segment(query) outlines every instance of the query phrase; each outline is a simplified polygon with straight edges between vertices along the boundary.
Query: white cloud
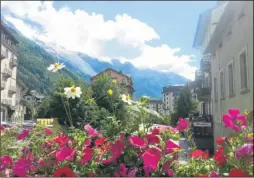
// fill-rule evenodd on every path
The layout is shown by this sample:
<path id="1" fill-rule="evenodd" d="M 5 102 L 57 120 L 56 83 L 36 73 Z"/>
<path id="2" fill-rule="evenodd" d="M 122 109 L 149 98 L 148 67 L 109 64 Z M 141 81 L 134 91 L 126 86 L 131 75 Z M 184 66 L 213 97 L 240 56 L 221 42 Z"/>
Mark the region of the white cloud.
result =
<path id="1" fill-rule="evenodd" d="M 108 58 L 117 56 L 122 61 L 129 61 L 137 67 L 148 67 L 156 70 L 168 72 L 174 72 L 193 80 L 196 67 L 190 66 L 192 55 L 177 55 L 176 53 L 180 51 L 180 48 L 173 49 L 165 44 L 155 47 L 147 45 L 147 42 L 154 40 L 159 40 L 160 38 L 153 28 L 142 22 L 137 19 L 135 19 L 126 14 L 118 15 L 112 20 L 106 21 L 102 14 L 97 14 L 95 13 L 89 14 L 83 10 L 79 10 L 71 11 L 67 6 L 57 10 L 53 7 L 53 2 L 49 1 L 26 2 L 18 1 L 3 1 L 1 7 L 3 9 L 7 10 L 6 19 L 18 28 L 26 37 L 38 39 L 48 44 L 53 44 L 57 46 L 61 46 L 69 50 L 82 52 L 91 56 L 107 60 Z M 114 40 L 118 41 L 115 45 L 119 45 L 124 48 L 128 47 L 129 48 L 140 51 L 139 57 L 127 58 L 123 52 L 122 55 L 116 54 L 112 56 L 104 55 L 109 54 L 105 49 L 108 42 Z M 23 20 L 28 20 L 34 22 L 39 25 L 39 27 L 32 23 L 28 24 Z"/>

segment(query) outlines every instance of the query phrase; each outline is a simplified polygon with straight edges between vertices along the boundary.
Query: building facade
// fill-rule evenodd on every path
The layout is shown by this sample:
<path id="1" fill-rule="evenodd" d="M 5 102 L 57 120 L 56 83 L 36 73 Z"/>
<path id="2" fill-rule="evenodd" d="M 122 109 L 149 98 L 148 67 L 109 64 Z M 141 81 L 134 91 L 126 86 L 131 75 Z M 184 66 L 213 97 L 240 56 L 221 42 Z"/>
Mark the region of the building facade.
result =
<path id="1" fill-rule="evenodd" d="M 23 94 L 24 88 L 25 87 L 22 87 L 17 81 L 16 86 L 16 106 L 15 111 L 13 115 L 12 121 L 19 123 L 23 124 L 22 123 L 24 122 L 24 116 L 26 113 L 26 106 L 24 102 L 25 102 L 25 101 L 23 97 L 24 93 Z"/>
<path id="2" fill-rule="evenodd" d="M 212 111 L 214 123 L 214 140 L 221 136 L 227 136 L 233 131 L 224 128 L 222 120 L 222 114 L 226 114 L 229 108 L 238 108 L 242 112 L 246 109 L 253 111 L 253 1 L 227 1 L 220 4 L 208 13 L 205 25 L 199 28 L 204 30 L 198 30 L 194 42 L 198 46 L 200 47 L 202 54 L 210 54 L 209 62 L 205 62 L 205 60 L 201 59 L 201 68 L 206 68 L 205 70 L 209 75 L 211 87 L 210 87 Z M 202 21 L 200 17 L 199 21 Z M 212 27 L 213 24 L 216 27 Z"/>
<path id="3" fill-rule="evenodd" d="M 163 104 L 162 100 L 156 99 L 153 99 L 149 100 L 149 102 L 147 106 L 148 109 L 158 112 L 160 114 L 164 114 L 163 105 Z"/>
<path id="4" fill-rule="evenodd" d="M 18 42 L 11 34 L 7 29 L 5 25 L 1 21 L 1 111 L 0 115 L 1 117 L 1 121 L 8 121 L 9 117 L 8 114 L 8 110 L 15 110 L 16 100 L 16 77 L 17 73 L 18 57 L 17 46 Z"/>
<path id="5" fill-rule="evenodd" d="M 133 96 L 133 94 L 135 91 L 133 87 L 133 85 L 132 78 L 130 76 L 126 75 L 121 72 L 119 72 L 110 68 L 107 69 L 99 73 L 91 78 L 92 83 L 95 83 L 98 77 L 102 76 L 103 75 L 107 75 L 111 77 L 113 79 L 111 80 L 116 80 L 117 83 L 123 85 L 125 85 L 126 86 L 128 90 L 130 95 Z"/>
<path id="6" fill-rule="evenodd" d="M 179 96 L 180 91 L 182 90 L 183 86 L 174 86 L 171 85 L 163 87 L 162 96 L 163 94 L 163 109 L 165 114 L 169 114 L 174 112 L 175 110 L 175 104 Z"/>

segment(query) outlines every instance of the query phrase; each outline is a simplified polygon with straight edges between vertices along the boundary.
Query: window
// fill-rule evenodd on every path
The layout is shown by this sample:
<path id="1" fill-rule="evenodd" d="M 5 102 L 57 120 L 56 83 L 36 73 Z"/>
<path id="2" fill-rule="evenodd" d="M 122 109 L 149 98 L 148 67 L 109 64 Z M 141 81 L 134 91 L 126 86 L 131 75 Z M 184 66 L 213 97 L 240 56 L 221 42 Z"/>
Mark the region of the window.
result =
<path id="1" fill-rule="evenodd" d="M 216 103 L 218 100 L 218 96 L 217 83 L 217 78 L 214 78 L 214 99 Z"/>
<path id="2" fill-rule="evenodd" d="M 245 50 L 240 54 L 239 58 L 240 62 L 240 73 L 241 85 L 241 89 L 247 89 L 248 85 L 247 87 L 247 57 L 246 50 Z"/>
<path id="3" fill-rule="evenodd" d="M 224 82 L 224 73 L 222 70 L 220 73 L 220 95 L 221 99 L 225 97 L 225 93 Z"/>
<path id="4" fill-rule="evenodd" d="M 229 97 L 233 96 L 234 94 L 234 79 L 233 66 L 233 62 L 231 62 L 228 66 L 228 87 L 229 91 L 228 89 L 229 93 Z"/>

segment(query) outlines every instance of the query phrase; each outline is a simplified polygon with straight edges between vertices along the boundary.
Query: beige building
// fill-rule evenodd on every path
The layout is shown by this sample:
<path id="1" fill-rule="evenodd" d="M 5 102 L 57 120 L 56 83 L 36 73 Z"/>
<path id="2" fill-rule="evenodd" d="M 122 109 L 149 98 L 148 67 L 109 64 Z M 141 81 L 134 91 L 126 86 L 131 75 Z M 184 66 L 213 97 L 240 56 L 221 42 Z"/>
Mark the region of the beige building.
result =
<path id="1" fill-rule="evenodd" d="M 207 12 L 205 17 L 200 17 L 195 39 L 194 42 L 194 47 L 200 47 L 202 54 L 209 54 L 208 60 L 202 59 L 201 62 L 201 67 L 208 75 L 211 93 L 211 103 L 212 105 L 211 110 L 213 115 L 214 127 L 214 137 L 215 139 L 222 135 L 227 136 L 231 133 L 231 129 L 224 129 L 221 115 L 227 113 L 229 108 L 239 108 L 242 112 L 246 109 L 253 111 L 253 1 L 225 1 L 227 2 L 222 2 L 217 6 L 208 12 Z"/>
<path id="2" fill-rule="evenodd" d="M 163 87 L 162 96 L 163 94 L 163 105 L 164 113 L 167 114 L 173 113 L 175 110 L 175 108 L 174 108 L 180 92 L 182 90 L 183 86 L 174 86 L 171 85 Z"/>
<path id="3" fill-rule="evenodd" d="M 148 109 L 155 111 L 161 114 L 164 114 L 163 109 L 163 104 L 162 100 L 156 99 L 153 99 L 149 100 L 149 102 L 147 106 Z"/>
<path id="4" fill-rule="evenodd" d="M 16 100 L 16 84 L 17 64 L 18 64 L 17 57 L 18 55 L 17 50 L 17 46 L 16 46 L 18 42 L 8 31 L 3 23 L 1 21 L 1 111 L 0 115 L 1 117 L 1 121 L 6 121 L 9 119 L 8 114 L 8 110 L 15 110 Z"/>
<path id="5" fill-rule="evenodd" d="M 111 77 L 113 81 L 114 78 L 118 84 L 121 84 L 126 86 L 127 87 L 130 94 L 132 96 L 135 90 L 134 91 L 132 79 L 130 76 L 126 75 L 121 72 L 119 72 L 110 68 L 107 69 L 99 73 L 91 78 L 92 83 L 95 83 L 97 78 L 102 75 L 105 74 Z"/>

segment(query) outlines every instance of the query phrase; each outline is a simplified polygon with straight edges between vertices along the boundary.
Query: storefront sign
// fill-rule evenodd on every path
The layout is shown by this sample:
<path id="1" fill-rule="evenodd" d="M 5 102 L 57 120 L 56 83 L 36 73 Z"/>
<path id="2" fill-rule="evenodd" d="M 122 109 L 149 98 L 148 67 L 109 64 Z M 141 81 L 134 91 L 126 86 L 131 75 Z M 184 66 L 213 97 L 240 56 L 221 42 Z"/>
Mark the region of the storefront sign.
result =
<path id="1" fill-rule="evenodd" d="M 213 125 L 209 122 L 193 122 L 193 126 L 196 127 L 210 127 Z"/>

